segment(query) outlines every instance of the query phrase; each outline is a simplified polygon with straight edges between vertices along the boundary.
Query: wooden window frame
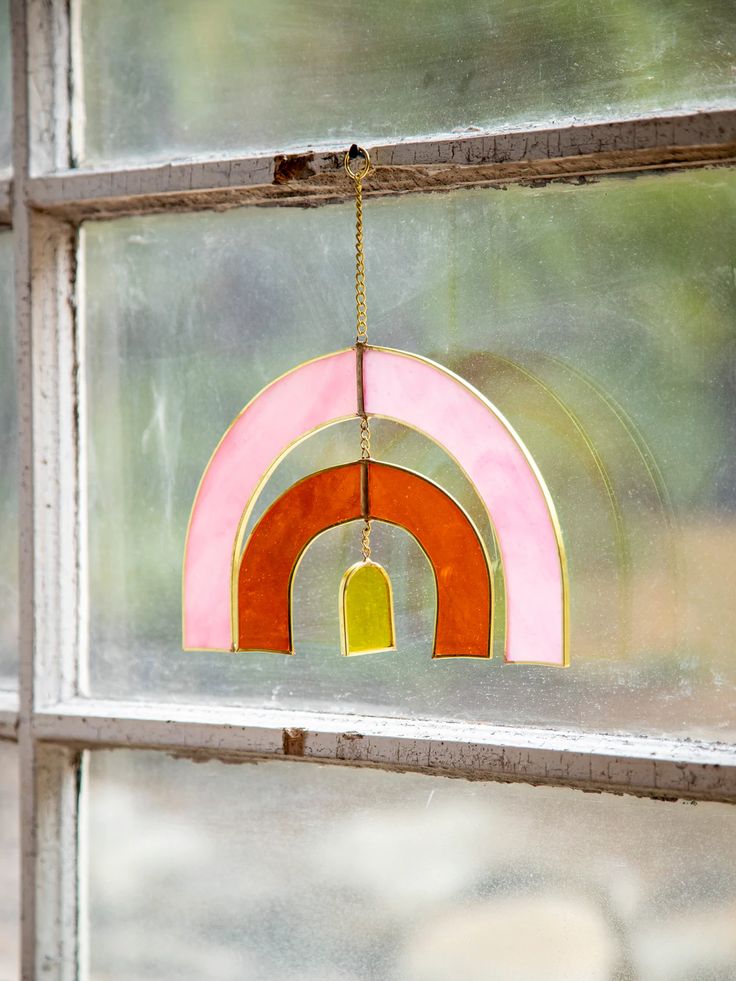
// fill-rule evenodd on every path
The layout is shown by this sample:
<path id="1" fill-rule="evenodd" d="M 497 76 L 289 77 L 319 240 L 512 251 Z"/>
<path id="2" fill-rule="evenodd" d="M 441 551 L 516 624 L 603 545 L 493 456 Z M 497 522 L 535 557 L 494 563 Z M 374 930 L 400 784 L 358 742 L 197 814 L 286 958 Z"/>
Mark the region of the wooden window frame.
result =
<path id="1" fill-rule="evenodd" d="M 85 962 L 84 915 L 83 750 L 103 747 L 150 748 L 228 759 L 293 759 L 533 784 L 549 784 L 656 798 L 736 802 L 736 746 L 659 737 L 585 733 L 557 728 L 495 726 L 292 711 L 144 703 L 83 698 L 87 611 L 83 338 L 77 329 L 83 293 L 76 249 L 80 222 L 123 215 L 264 205 L 314 204 L 349 198 L 353 188 L 341 169 L 341 148 L 93 169 L 74 169 L 75 118 L 71 80 L 77 4 L 61 0 L 12 0 L 13 122 L 12 178 L 0 179 L 0 226 L 13 227 L 20 434 L 20 676 L 18 693 L 0 692 L 0 739 L 17 742 L 21 777 L 22 977 L 78 978 Z M 369 147 L 377 170 L 364 185 L 366 197 L 508 184 L 591 180 L 599 176 L 736 164 L 736 108 L 513 131 L 406 141 Z"/>

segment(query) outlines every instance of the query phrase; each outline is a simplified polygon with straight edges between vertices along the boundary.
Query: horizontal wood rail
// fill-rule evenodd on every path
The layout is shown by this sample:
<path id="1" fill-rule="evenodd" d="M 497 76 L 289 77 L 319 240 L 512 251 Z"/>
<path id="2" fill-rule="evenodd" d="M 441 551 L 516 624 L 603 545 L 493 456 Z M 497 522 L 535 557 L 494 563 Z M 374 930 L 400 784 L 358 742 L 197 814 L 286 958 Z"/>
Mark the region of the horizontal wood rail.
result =
<path id="1" fill-rule="evenodd" d="M 415 771 L 478 780 L 518 781 L 667 799 L 679 798 L 736 802 L 736 747 L 690 740 L 581 732 L 571 730 L 500 726 L 331 714 L 302 711 L 75 699 L 34 714 L 33 733 L 39 741 L 89 749 L 108 747 L 161 749 L 198 759 L 210 757 L 237 760 L 296 758 L 314 762 L 373 766 L 396 771 Z"/>
<path id="2" fill-rule="evenodd" d="M 370 146 L 375 169 L 364 183 L 366 195 L 388 195 L 520 182 L 579 181 L 599 175 L 736 163 L 736 108 L 598 123 L 575 123 L 552 127 L 455 135 Z M 250 204 L 279 204 L 312 205 L 349 198 L 354 187 L 342 168 L 343 147 L 282 152 L 107 169 L 65 171 L 27 179 L 28 204 L 34 209 L 71 221 L 174 210 L 225 209 Z M 0 221 L 9 219 L 10 185 L 0 181 Z"/>

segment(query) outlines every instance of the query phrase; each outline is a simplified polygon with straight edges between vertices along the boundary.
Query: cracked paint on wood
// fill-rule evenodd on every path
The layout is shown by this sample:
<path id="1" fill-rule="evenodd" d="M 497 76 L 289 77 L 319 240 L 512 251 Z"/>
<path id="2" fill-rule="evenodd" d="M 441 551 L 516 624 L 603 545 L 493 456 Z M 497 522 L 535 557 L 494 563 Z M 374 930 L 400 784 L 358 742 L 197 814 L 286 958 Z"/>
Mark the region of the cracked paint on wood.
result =
<path id="1" fill-rule="evenodd" d="M 40 741 L 84 747 L 115 747 L 161 749 L 184 755 L 246 762 L 292 758 L 310 762 L 372 766 L 394 771 L 413 771 L 472 780 L 520 781 L 531 784 L 568 786 L 595 792 L 625 793 L 661 799 L 701 799 L 736 803 L 736 748 L 728 745 L 668 738 L 597 734 L 558 729 L 543 729 L 328 714 L 299 711 L 128 703 L 76 699 L 53 710 L 35 713 L 33 730 Z"/>
<path id="2" fill-rule="evenodd" d="M 736 110 L 724 110 L 590 124 L 574 124 L 550 128 L 442 137 L 369 147 L 375 168 L 364 184 L 365 195 L 381 195 L 518 182 L 580 179 L 602 174 L 732 163 L 736 160 Z M 280 203 L 304 206 L 351 198 L 354 189 L 342 166 L 344 148 L 286 154 L 265 154 L 214 161 L 196 161 L 108 170 L 72 170 L 29 179 L 29 195 L 33 208 L 73 221 L 117 215 L 204 209 L 223 210 L 248 204 Z"/>

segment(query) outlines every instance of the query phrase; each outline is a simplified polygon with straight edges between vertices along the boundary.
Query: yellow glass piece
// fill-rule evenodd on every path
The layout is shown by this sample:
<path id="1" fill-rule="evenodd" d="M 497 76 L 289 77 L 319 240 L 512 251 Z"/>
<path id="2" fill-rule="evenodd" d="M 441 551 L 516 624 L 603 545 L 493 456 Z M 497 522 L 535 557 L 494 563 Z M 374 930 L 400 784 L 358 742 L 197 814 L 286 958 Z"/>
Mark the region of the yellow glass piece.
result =
<path id="1" fill-rule="evenodd" d="M 395 635 L 392 588 L 388 574 L 382 566 L 371 561 L 364 561 L 351 566 L 344 575 L 340 587 L 340 604 L 341 649 L 343 655 L 364 654 L 395 650 Z"/>

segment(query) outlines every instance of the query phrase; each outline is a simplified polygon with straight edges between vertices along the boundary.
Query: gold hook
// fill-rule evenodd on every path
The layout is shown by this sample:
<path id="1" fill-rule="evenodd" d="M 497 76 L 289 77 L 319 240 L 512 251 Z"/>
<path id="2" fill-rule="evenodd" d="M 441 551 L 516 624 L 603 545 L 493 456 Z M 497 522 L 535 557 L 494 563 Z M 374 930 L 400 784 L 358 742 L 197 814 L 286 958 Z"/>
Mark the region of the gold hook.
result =
<path id="1" fill-rule="evenodd" d="M 344 161 L 344 167 L 348 175 L 354 180 L 362 180 L 369 172 L 371 168 L 371 161 L 368 151 L 362 147 L 353 144 L 345 154 Z M 351 161 L 359 156 L 363 156 L 363 165 L 358 171 L 354 171 L 351 167 Z"/>

